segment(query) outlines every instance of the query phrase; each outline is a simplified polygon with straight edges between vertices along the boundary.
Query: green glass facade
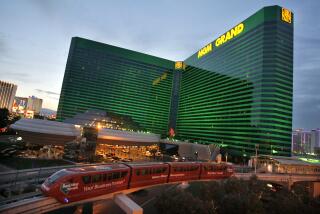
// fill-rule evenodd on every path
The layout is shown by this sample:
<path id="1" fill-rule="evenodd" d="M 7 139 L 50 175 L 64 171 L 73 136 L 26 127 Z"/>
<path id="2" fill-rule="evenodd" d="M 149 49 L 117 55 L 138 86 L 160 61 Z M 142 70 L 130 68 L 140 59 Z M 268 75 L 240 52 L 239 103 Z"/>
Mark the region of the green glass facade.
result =
<path id="1" fill-rule="evenodd" d="M 62 120 L 72 117 L 77 113 L 82 113 L 89 109 L 94 109 L 105 110 L 120 114 L 129 116 L 142 127 L 149 131 L 162 134 L 167 131 L 170 103 L 170 96 L 172 84 L 172 74 L 174 66 L 174 62 L 129 50 L 81 38 L 75 37 L 72 40 L 66 67 L 59 103 L 57 115 L 57 120 Z"/>
<path id="2" fill-rule="evenodd" d="M 76 37 L 72 39 L 59 104 L 57 118 L 62 120 L 89 109 L 98 109 L 112 111 L 116 113 L 130 116 L 148 131 L 165 135 L 171 127 L 175 130 L 177 139 L 182 139 L 205 144 L 215 143 L 225 147 L 231 153 L 239 155 L 248 155 L 254 153 L 256 145 L 259 145 L 259 154 L 290 155 L 291 141 L 292 115 L 293 48 L 293 16 L 290 12 L 290 21 L 283 19 L 283 9 L 278 6 L 271 6 L 262 9 L 224 34 L 184 61 L 185 67 L 175 70 L 174 62 L 156 57 L 108 45 Z"/>
<path id="3" fill-rule="evenodd" d="M 293 24 L 282 20 L 282 8 L 277 6 L 263 8 L 255 14 L 242 22 L 244 29 L 240 34 L 227 41 L 223 44 L 216 47 L 216 39 L 212 44 L 212 50 L 198 59 L 197 53 L 185 60 L 187 66 L 182 75 L 177 126 L 177 133 L 179 138 L 193 140 L 202 143 L 215 143 L 227 148 L 231 152 L 245 155 L 255 153 L 255 145 L 259 144 L 259 154 L 290 155 L 292 122 L 292 92 L 293 70 Z"/>

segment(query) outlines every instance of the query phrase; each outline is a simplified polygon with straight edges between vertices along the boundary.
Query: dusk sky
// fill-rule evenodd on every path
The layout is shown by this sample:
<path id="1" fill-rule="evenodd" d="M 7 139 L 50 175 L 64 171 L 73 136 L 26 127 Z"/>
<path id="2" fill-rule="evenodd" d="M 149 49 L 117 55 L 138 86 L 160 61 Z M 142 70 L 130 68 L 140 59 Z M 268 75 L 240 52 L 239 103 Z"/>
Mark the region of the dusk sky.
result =
<path id="1" fill-rule="evenodd" d="M 173 60 L 183 60 L 219 36 L 263 7 L 277 4 L 293 11 L 295 15 L 294 26 L 294 83 L 293 128 L 299 127 L 309 129 L 320 127 L 320 19 L 320 1 L 316 0 L 312 1 L 274 1 L 250 0 L 216 1 L 212 0 L 204 1 L 199 0 L 195 1 L 148 1 L 94 0 L 88 1 L 56 0 L 32 0 L 24 1 L 0 0 L 0 80 L 11 82 L 18 85 L 17 96 L 29 96 L 33 95 L 44 99 L 43 107 L 56 110 L 58 103 L 71 37 L 78 36 Z"/>

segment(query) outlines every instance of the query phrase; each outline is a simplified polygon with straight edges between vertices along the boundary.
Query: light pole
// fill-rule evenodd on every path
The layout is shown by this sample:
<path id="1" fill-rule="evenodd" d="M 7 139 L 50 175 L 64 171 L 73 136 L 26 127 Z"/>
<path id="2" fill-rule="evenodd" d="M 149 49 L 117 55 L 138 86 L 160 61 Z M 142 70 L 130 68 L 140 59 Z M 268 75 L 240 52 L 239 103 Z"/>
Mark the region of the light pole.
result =
<path id="1" fill-rule="evenodd" d="M 226 159 L 226 164 L 228 161 L 228 155 L 227 151 L 225 155 Z"/>
<path id="2" fill-rule="evenodd" d="M 258 157 L 257 157 L 259 145 L 257 144 L 255 144 L 255 175 L 257 172 L 257 163 Z"/>

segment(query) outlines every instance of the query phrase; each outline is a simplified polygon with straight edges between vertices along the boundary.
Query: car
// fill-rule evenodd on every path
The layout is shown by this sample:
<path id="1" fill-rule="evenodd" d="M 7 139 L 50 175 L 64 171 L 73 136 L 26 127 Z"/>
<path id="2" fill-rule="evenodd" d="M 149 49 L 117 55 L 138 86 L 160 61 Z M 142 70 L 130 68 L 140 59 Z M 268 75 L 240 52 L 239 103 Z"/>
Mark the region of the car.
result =
<path id="1" fill-rule="evenodd" d="M 149 162 L 145 163 L 131 163 L 127 165 L 131 167 L 131 178 L 129 186 L 132 188 L 151 185 L 159 184 L 163 183 L 167 183 L 167 181 L 169 173 L 169 164 L 167 163 L 156 163 Z"/>
<path id="2" fill-rule="evenodd" d="M 172 162 L 168 163 L 170 166 L 170 174 L 168 180 L 169 182 L 173 182 L 189 180 L 198 180 L 200 177 L 200 163 L 198 162 Z"/>

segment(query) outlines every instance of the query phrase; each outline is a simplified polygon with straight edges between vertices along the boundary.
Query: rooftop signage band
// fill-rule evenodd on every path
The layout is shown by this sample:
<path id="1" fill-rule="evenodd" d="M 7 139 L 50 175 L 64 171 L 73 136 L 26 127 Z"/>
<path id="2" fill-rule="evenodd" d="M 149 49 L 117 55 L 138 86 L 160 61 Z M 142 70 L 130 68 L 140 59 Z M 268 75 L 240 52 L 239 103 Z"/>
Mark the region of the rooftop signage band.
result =
<path id="1" fill-rule="evenodd" d="M 237 36 L 241 33 L 242 33 L 245 27 L 246 26 L 242 23 L 240 23 L 240 24 L 236 26 L 232 29 L 228 31 L 228 32 L 222 35 L 217 39 L 215 41 L 215 46 L 218 47 L 223 44 L 227 42 Z M 205 46 L 205 47 L 198 51 L 198 59 L 205 55 L 209 53 L 213 50 L 212 45 L 212 43 L 209 44 Z"/>

